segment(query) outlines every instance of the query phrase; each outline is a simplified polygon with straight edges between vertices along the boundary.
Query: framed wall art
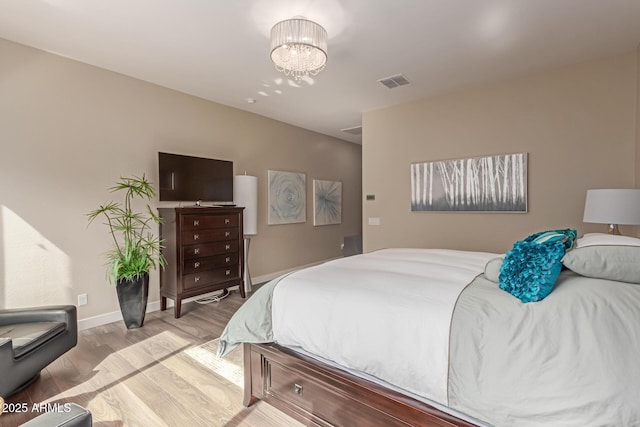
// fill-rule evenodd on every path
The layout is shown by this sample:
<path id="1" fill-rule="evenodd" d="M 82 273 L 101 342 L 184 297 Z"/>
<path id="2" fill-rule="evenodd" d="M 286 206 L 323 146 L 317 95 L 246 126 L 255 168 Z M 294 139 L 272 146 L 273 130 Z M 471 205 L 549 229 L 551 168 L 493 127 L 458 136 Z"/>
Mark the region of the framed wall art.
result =
<path id="1" fill-rule="evenodd" d="M 314 226 L 337 224 L 341 224 L 342 214 L 342 182 L 338 181 L 317 180 L 313 180 L 314 206 Z"/>
<path id="2" fill-rule="evenodd" d="M 280 224 L 301 223 L 306 222 L 306 174 L 300 173 L 268 170 L 268 225 Z"/>
<path id="3" fill-rule="evenodd" d="M 418 163 L 411 164 L 411 211 L 451 211 L 474 212 L 527 212 L 527 167 L 528 157 L 527 153 L 517 153 L 481 157 Z"/>

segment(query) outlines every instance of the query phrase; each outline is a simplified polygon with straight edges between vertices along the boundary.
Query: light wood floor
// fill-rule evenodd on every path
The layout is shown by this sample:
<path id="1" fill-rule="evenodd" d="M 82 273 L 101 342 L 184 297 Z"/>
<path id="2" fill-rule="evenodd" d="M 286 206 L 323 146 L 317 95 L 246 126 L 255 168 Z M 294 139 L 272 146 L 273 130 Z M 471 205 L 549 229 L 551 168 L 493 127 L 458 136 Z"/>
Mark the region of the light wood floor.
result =
<path id="1" fill-rule="evenodd" d="M 296 421 L 262 402 L 257 403 L 248 408 L 242 407 L 242 356 L 240 347 L 225 359 L 216 359 L 217 340 L 230 317 L 243 302 L 238 292 L 234 292 L 221 302 L 204 305 L 192 303 L 183 305 L 181 319 L 174 319 L 172 309 L 162 312 L 148 313 L 143 328 L 128 331 L 121 321 L 80 332 L 77 346 L 42 371 L 40 378 L 27 389 L 7 399 L 7 403 L 26 403 L 31 409 L 34 403 L 59 403 L 74 402 L 92 411 L 94 426 L 103 427 L 130 426 L 256 426 L 303 426 Z M 17 426 L 38 415 L 35 411 L 23 413 L 5 413 L 0 416 L 0 427 Z"/>

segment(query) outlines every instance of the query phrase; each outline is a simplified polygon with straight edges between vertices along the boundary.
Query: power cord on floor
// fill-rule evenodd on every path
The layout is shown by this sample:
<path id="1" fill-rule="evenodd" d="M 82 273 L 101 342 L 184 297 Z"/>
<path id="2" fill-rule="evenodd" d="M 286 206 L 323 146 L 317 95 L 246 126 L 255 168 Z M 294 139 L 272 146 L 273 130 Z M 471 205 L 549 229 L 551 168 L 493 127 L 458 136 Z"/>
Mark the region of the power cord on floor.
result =
<path id="1" fill-rule="evenodd" d="M 218 294 L 209 296 L 202 298 L 196 300 L 195 302 L 201 304 L 207 304 L 211 303 L 218 302 L 227 297 L 231 294 L 229 290 L 225 288 L 223 291 Z"/>

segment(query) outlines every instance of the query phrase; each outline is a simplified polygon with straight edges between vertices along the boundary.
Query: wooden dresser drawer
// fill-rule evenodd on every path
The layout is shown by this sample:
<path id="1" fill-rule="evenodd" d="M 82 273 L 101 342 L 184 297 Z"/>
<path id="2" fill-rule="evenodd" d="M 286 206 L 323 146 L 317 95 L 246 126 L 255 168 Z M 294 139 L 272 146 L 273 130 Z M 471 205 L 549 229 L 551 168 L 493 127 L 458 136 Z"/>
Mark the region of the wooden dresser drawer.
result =
<path id="1" fill-rule="evenodd" d="M 186 260 L 190 259 L 210 256 L 219 254 L 232 253 L 237 253 L 239 248 L 239 241 L 231 240 L 229 241 L 224 241 L 195 245 L 183 246 L 183 258 Z"/>
<path id="2" fill-rule="evenodd" d="M 182 215 L 182 231 L 229 227 L 237 227 L 239 223 L 237 214 L 217 214 L 199 215 Z"/>
<path id="3" fill-rule="evenodd" d="M 243 213 L 244 207 L 185 207 L 157 208 L 162 221 L 159 228 L 162 244 L 161 252 L 166 260 L 165 268 L 160 269 L 160 309 L 166 311 L 168 298 L 174 300 L 174 316 L 178 319 L 181 315 L 182 303 L 184 299 L 237 286 L 242 297 L 246 297 L 244 286 Z"/>
<path id="4" fill-rule="evenodd" d="M 228 254 L 224 254 L 208 257 L 190 259 L 185 261 L 183 267 L 183 273 L 186 274 L 209 270 L 214 268 L 232 266 L 237 265 L 238 261 L 238 253 L 230 253 Z"/>
<path id="5" fill-rule="evenodd" d="M 239 273 L 237 265 L 236 266 L 232 266 L 214 269 L 197 273 L 189 274 L 183 276 L 183 285 L 186 290 L 199 287 L 206 286 L 213 283 L 236 279 L 239 277 Z"/>
<path id="6" fill-rule="evenodd" d="M 238 231 L 237 227 L 235 228 L 227 228 L 204 229 L 200 230 L 196 229 L 188 231 L 182 232 L 182 242 L 187 245 L 196 243 L 218 241 L 237 239 Z"/>

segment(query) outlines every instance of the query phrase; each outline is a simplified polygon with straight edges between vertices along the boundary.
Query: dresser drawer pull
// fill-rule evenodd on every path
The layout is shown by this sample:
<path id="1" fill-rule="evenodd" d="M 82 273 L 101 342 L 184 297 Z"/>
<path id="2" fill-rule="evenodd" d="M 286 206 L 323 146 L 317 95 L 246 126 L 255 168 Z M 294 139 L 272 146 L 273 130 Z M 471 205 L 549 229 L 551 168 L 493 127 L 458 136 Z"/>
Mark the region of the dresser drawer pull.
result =
<path id="1" fill-rule="evenodd" d="M 200 254 L 200 248 L 195 248 L 194 250 L 194 254 L 196 255 Z"/>
<path id="2" fill-rule="evenodd" d="M 303 388 L 302 386 L 298 384 L 294 384 L 294 393 L 297 395 L 302 396 L 303 394 Z"/>
<path id="3" fill-rule="evenodd" d="M 229 250 L 231 247 L 231 245 L 230 244 L 226 244 L 225 246 L 225 250 Z"/>
<path id="4" fill-rule="evenodd" d="M 229 232 L 231 231 L 226 231 L 225 233 L 225 237 L 229 237 L 231 233 Z"/>
<path id="5" fill-rule="evenodd" d="M 194 220 L 193 222 L 193 226 L 195 227 L 199 226 L 199 220 Z"/>
<path id="6" fill-rule="evenodd" d="M 231 257 L 226 257 L 225 260 L 226 263 L 229 263 L 231 261 Z"/>
<path id="7" fill-rule="evenodd" d="M 231 270 L 226 270 L 225 272 L 225 276 L 230 276 L 231 272 Z"/>
<path id="8" fill-rule="evenodd" d="M 230 219 L 226 218 L 225 218 L 224 222 L 225 224 L 229 224 L 230 223 Z"/>
<path id="9" fill-rule="evenodd" d="M 199 240 L 199 234 L 194 234 L 193 237 L 194 241 L 197 240 Z"/>
<path id="10" fill-rule="evenodd" d="M 195 276 L 194 279 L 194 283 L 196 283 L 200 281 L 200 277 L 199 276 Z"/>
<path id="11" fill-rule="evenodd" d="M 200 262 L 195 262 L 194 264 L 194 268 L 196 268 L 196 269 L 200 267 Z"/>

